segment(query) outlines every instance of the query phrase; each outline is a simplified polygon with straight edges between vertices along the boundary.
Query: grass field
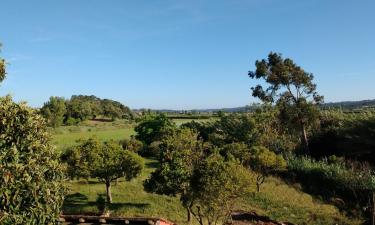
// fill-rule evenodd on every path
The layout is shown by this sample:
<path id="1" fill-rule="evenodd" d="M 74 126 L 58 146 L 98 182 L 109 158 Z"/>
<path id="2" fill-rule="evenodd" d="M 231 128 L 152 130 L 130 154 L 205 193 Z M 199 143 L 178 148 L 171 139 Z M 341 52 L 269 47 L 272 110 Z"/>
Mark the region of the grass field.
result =
<path id="1" fill-rule="evenodd" d="M 213 118 L 209 119 L 173 119 L 173 122 L 178 126 L 183 125 L 181 124 L 187 123 L 192 121 L 201 122 L 201 123 L 206 122 L 210 122 L 216 120 Z"/>
<path id="2" fill-rule="evenodd" d="M 119 120 L 119 121 L 110 122 L 90 121 L 86 121 L 78 126 L 64 126 L 57 128 L 51 129 L 50 132 L 52 135 L 52 142 L 59 150 L 66 148 L 75 144 L 77 140 L 82 139 L 86 139 L 95 136 L 102 140 L 120 140 L 130 138 L 130 136 L 135 134 L 134 129 L 134 124 L 128 124 L 124 121 Z M 194 119 L 173 119 L 173 122 L 178 126 L 184 123 L 190 122 Z M 193 121 L 201 122 L 208 122 L 213 120 L 211 119 L 196 119 Z"/>
<path id="3" fill-rule="evenodd" d="M 325 204 L 315 199 L 310 195 L 304 193 L 297 188 L 288 185 L 277 178 L 268 178 L 263 186 L 261 192 L 249 194 L 245 199 L 241 199 L 237 205 L 237 210 L 255 210 L 258 214 L 270 216 L 273 219 L 280 221 L 286 221 L 298 224 L 362 224 L 358 219 L 349 219 L 344 215 L 335 207 L 331 205 Z M 118 184 L 113 186 L 112 190 L 114 203 L 108 208 L 113 216 L 143 216 L 162 217 L 176 222 L 179 224 L 186 224 L 186 214 L 177 197 L 173 197 L 147 193 L 143 189 L 143 182 L 157 166 L 157 161 L 153 159 L 146 159 L 146 168 L 141 176 L 129 182 L 121 179 Z M 133 126 L 120 121 L 107 123 L 87 122 L 78 126 L 73 126 L 63 127 L 52 130 L 53 136 L 53 141 L 60 150 L 74 144 L 76 140 L 96 136 L 103 140 L 118 140 L 130 137 L 134 132 Z M 99 195 L 105 194 L 105 185 L 94 179 L 87 180 L 71 181 L 69 183 L 70 192 L 66 199 L 63 209 L 64 213 L 85 213 L 90 214 L 99 212 L 98 205 L 96 201 Z M 181 124 L 192 120 L 178 119 L 177 124 Z"/>
<path id="4" fill-rule="evenodd" d="M 49 132 L 52 134 L 52 143 L 60 150 L 75 144 L 77 140 L 82 139 L 86 139 L 94 136 L 104 141 L 107 140 L 120 140 L 128 138 L 132 135 L 135 134 L 134 129 L 134 125 L 128 124 L 123 121 L 107 122 L 87 121 L 77 126 L 65 126 L 53 129 Z"/>

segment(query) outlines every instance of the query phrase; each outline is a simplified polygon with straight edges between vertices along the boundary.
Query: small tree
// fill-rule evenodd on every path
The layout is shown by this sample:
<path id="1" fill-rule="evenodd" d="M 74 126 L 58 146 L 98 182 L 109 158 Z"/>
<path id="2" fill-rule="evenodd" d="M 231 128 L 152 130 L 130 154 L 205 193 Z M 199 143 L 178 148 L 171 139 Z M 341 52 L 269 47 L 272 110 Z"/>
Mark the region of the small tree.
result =
<path id="1" fill-rule="evenodd" d="M 255 146 L 251 148 L 249 160 L 247 163 L 250 167 L 252 169 L 258 173 L 258 175 L 256 181 L 257 188 L 257 192 L 260 192 L 260 187 L 264 182 L 266 177 L 269 173 L 274 172 L 285 170 L 287 166 L 287 164 L 283 157 L 280 155 L 278 155 L 273 152 L 262 146 Z"/>
<path id="2" fill-rule="evenodd" d="M 229 219 L 232 211 L 237 200 L 249 193 L 250 187 L 253 182 L 252 176 L 247 169 L 234 161 L 224 161 L 224 158 L 217 154 L 213 154 L 204 160 L 202 160 L 199 166 L 197 166 L 191 179 L 187 198 L 191 204 L 191 211 L 195 218 L 196 218 L 200 225 L 211 225 L 222 224 Z"/>
<path id="3" fill-rule="evenodd" d="M 318 117 L 318 108 L 315 106 L 323 101 L 323 97 L 316 92 L 316 84 L 313 83 L 314 74 L 308 73 L 298 66 L 289 58 L 282 58 L 281 54 L 273 53 L 272 52 L 268 55 L 268 59 L 264 59 L 260 61 L 255 61 L 256 71 L 249 71 L 248 76 L 253 79 L 263 79 L 269 86 L 264 89 L 260 84 L 252 88 L 252 95 L 259 98 L 264 102 L 276 103 L 279 107 L 281 120 L 287 124 L 299 130 L 301 134 L 301 139 L 307 151 L 308 149 L 308 140 L 307 131 L 308 127 L 316 121 Z"/>
<path id="4" fill-rule="evenodd" d="M 106 189 L 107 202 L 112 204 L 111 186 L 111 182 L 124 176 L 126 180 L 130 180 L 140 175 L 144 166 L 144 162 L 143 158 L 134 153 L 127 150 L 123 150 L 121 146 L 116 142 L 111 141 L 103 143 L 96 139 L 92 138 L 81 142 L 76 146 L 67 151 L 63 157 L 64 161 L 66 161 L 69 169 L 69 173 L 71 177 L 80 177 L 87 178 L 91 177 L 96 178 L 101 182 L 105 183 Z"/>

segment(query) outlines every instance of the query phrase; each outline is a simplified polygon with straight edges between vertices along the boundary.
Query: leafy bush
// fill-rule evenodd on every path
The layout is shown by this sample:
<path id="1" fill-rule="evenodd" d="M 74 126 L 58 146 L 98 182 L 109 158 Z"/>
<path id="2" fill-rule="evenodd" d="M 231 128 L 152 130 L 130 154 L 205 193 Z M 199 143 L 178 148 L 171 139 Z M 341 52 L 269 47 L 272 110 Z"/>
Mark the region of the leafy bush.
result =
<path id="1" fill-rule="evenodd" d="M 23 103 L 16 105 L 9 96 L 4 98 L 0 98 L 0 207 L 0 224 L 57 224 L 57 219 L 59 216 L 65 192 L 63 169 L 59 162 L 57 153 L 50 144 L 48 135 L 46 131 L 46 124 L 43 118 L 35 111 Z"/>

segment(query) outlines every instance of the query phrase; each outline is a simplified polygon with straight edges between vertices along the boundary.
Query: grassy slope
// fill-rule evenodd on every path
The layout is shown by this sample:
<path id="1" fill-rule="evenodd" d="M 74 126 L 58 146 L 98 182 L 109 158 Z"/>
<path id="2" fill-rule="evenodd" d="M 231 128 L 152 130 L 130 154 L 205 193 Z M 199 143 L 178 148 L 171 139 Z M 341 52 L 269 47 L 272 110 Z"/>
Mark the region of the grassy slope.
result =
<path id="1" fill-rule="evenodd" d="M 277 178 L 268 178 L 262 188 L 261 193 L 251 194 L 246 198 L 238 202 L 238 209 L 243 210 L 255 210 L 260 214 L 266 215 L 279 221 L 286 221 L 298 224 L 360 224 L 359 220 L 351 220 L 342 215 L 335 207 L 320 202 L 309 195 L 300 191 L 293 187 L 289 186 Z M 114 203 L 110 208 L 112 215 L 135 216 L 148 216 L 163 217 L 174 221 L 180 224 L 185 224 L 186 214 L 177 197 L 171 197 L 147 193 L 143 191 L 143 182 L 155 168 L 157 161 L 150 159 L 146 159 L 146 168 L 141 177 L 128 182 L 121 180 L 118 185 L 114 185 L 112 190 Z M 128 137 L 135 132 L 133 129 L 118 122 L 118 124 L 114 123 L 99 124 L 87 124 L 77 127 L 65 127 L 54 130 L 53 140 L 57 145 L 59 149 L 61 149 L 72 144 L 79 138 L 86 138 L 94 135 L 104 140 L 113 139 L 118 140 Z M 97 206 L 95 202 L 99 194 L 105 194 L 105 185 L 94 180 L 85 181 L 81 180 L 79 181 L 71 181 L 69 184 L 71 190 L 63 209 L 65 213 L 98 213 Z"/>

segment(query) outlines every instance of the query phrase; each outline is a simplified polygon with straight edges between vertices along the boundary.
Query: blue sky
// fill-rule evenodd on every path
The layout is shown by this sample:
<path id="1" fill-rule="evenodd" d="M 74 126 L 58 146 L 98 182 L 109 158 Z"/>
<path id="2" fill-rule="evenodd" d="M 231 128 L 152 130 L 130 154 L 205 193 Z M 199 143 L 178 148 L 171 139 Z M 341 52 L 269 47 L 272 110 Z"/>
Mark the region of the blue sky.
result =
<path id="1" fill-rule="evenodd" d="M 8 77 L 0 88 L 0 95 L 12 94 L 17 101 L 26 100 L 33 106 L 40 106 L 51 96 L 69 97 L 74 94 L 93 94 L 99 97 L 115 99 L 133 108 L 160 108 L 180 109 L 232 107 L 245 105 L 257 101 L 251 96 L 249 88 L 255 83 L 247 77 L 247 70 L 254 70 L 254 60 L 265 58 L 270 51 L 275 51 L 293 59 L 309 72 L 314 73 L 319 92 L 325 96 L 325 101 L 375 99 L 375 0 L 212 0 L 190 1 L 174 0 L 133 1 L 119 0 L 2 0 L 0 19 L 2 23 L 0 30 L 0 41 L 3 45 L 1 56 L 8 61 Z"/>

